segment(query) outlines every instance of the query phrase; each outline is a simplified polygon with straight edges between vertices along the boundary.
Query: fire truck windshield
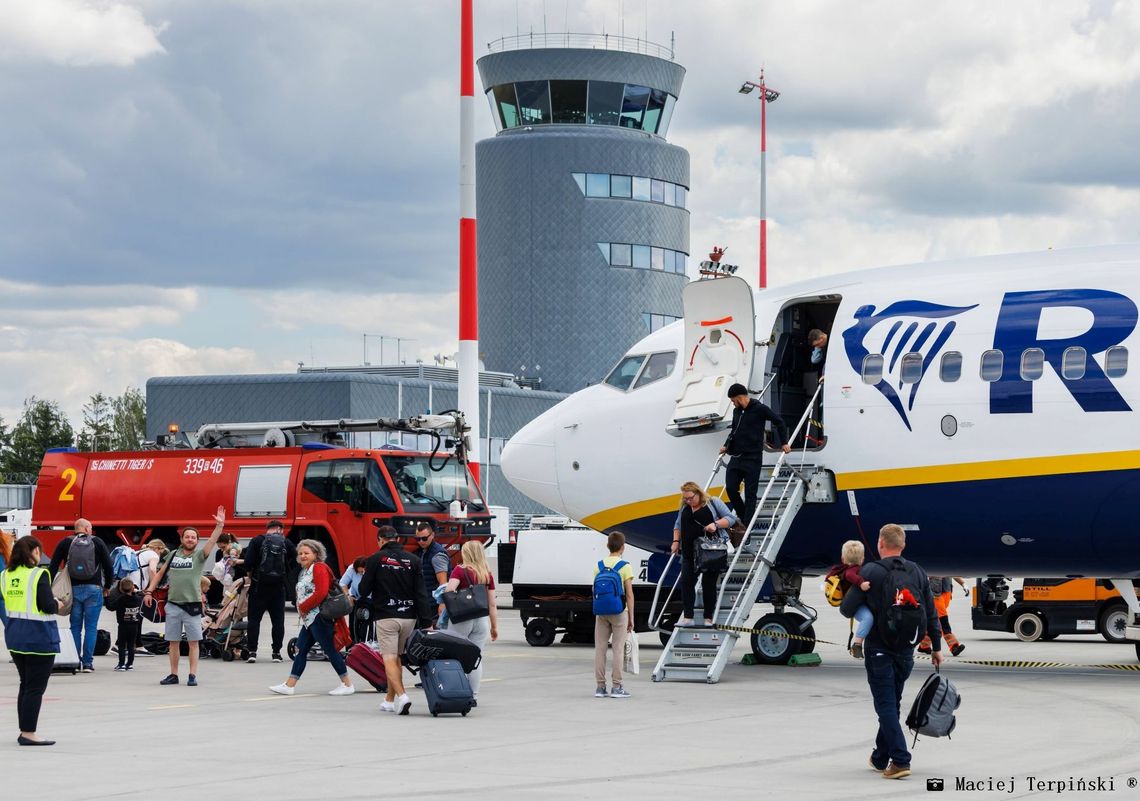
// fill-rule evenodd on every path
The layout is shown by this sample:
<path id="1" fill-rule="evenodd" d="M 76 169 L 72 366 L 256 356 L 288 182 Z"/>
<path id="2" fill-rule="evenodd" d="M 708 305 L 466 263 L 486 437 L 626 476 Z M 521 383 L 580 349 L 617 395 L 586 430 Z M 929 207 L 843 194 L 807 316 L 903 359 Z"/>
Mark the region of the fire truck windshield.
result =
<path id="1" fill-rule="evenodd" d="M 469 475 L 466 466 L 452 457 L 441 470 L 430 469 L 428 456 L 397 456 L 387 455 L 383 460 L 390 473 L 405 510 L 424 512 L 446 512 L 453 500 L 463 501 L 469 509 L 483 510 L 483 502 Z M 436 467 L 441 460 L 438 456 L 433 463 Z"/>

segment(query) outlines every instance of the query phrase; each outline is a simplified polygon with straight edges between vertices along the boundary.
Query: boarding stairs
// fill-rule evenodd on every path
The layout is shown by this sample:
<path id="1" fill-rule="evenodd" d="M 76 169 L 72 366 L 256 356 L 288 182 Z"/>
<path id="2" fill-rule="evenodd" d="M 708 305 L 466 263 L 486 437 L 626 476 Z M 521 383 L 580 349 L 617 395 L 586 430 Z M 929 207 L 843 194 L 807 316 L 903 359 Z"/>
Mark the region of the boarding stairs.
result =
<path id="1" fill-rule="evenodd" d="M 804 503 L 813 466 L 806 463 L 806 443 L 802 450 L 788 454 L 782 453 L 768 473 L 768 479 L 740 545 L 730 559 L 728 568 L 722 576 L 713 616 L 715 626 L 705 626 L 701 590 L 698 585 L 693 626 L 674 626 L 652 674 L 653 681 L 698 681 L 712 684 L 719 681 L 741 634 L 730 628 L 744 628 L 763 588 L 796 515 Z M 660 609 L 667 607 L 674 592 L 679 590 L 679 570 L 671 570 L 681 557 L 672 553 L 657 585 L 649 618 L 654 625 L 660 626 Z M 807 423 L 822 390 L 821 385 L 789 438 L 793 443 Z M 704 488 L 711 486 L 725 463 L 719 456 Z M 657 602 L 672 572 L 676 574 L 660 607 Z"/>

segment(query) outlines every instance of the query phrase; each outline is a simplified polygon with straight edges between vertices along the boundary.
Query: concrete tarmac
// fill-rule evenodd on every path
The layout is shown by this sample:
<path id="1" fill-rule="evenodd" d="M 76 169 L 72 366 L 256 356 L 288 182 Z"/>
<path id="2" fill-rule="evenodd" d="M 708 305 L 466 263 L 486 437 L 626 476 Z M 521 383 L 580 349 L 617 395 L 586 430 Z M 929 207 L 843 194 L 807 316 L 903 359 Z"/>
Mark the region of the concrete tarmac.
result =
<path id="1" fill-rule="evenodd" d="M 971 631 L 968 600 L 959 595 L 951 608 L 951 619 L 967 650 L 943 668 L 963 693 L 953 739 L 920 739 L 913 751 L 913 776 L 890 782 L 866 767 L 876 727 L 863 665 L 839 646 L 820 643 L 821 667 L 754 667 L 738 664 L 749 648 L 744 636 L 720 684 L 652 683 L 649 677 L 661 647 L 650 635 L 641 635 L 641 673 L 626 679 L 632 699 L 594 699 L 593 648 L 574 644 L 532 649 L 524 640 L 518 613 L 500 609 L 500 640 L 488 647 L 479 707 L 468 716 L 430 717 L 417 689 L 407 718 L 378 712 L 379 696 L 360 679 L 354 697 L 328 697 L 337 680 L 327 662 L 310 663 L 294 697 L 275 696 L 266 689 L 287 677 L 289 664 L 202 662 L 198 687 L 179 686 L 157 685 L 168 670 L 167 657 L 138 657 L 134 673 L 113 673 L 114 654 L 96 659 L 95 674 L 52 676 L 40 721 L 39 733 L 59 741 L 53 749 L 16 746 L 16 672 L 0 652 L 0 717 L 8 731 L 0 740 L 0 775 L 5 797 L 74 801 L 93 799 L 434 799 L 598 799 L 927 798 L 927 779 L 941 779 L 955 798 L 1140 797 L 1128 784 L 1140 778 L 1140 672 L 1090 667 L 1099 664 L 1137 665 L 1135 649 L 1083 635 L 1027 645 L 1008 635 Z M 817 637 L 845 644 L 848 623 L 823 602 L 814 579 L 804 598 L 820 610 Z M 969 660 L 1025 660 L 1067 663 L 1074 667 L 1006 668 L 970 664 Z M 904 712 L 931 667 L 920 661 L 904 695 Z M 1073 780 L 1112 781 L 1112 791 L 1080 790 Z M 287 635 L 296 633 L 296 615 L 288 613 Z M 114 631 L 113 616 L 104 612 L 103 627 Z"/>

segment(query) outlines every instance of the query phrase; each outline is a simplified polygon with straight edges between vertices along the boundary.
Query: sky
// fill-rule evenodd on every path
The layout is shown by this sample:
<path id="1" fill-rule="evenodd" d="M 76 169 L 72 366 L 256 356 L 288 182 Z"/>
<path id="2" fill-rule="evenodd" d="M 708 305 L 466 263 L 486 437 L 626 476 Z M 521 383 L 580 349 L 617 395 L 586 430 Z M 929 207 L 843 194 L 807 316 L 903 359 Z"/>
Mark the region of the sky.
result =
<path id="1" fill-rule="evenodd" d="M 82 404 L 96 391 L 114 395 L 158 375 L 295 371 L 298 365 L 343 365 L 382 361 L 409 360 L 453 353 L 457 348 L 458 3 L 450 0 L 0 0 L 0 416 L 10 427 L 30 395 L 57 401 L 78 425 Z M 780 96 L 768 113 L 769 276 L 771 285 L 864 267 L 953 257 L 1140 241 L 1140 3 L 1092 1 L 947 2 L 691 0 L 476 0 L 476 55 L 498 37 L 536 31 L 622 34 L 676 46 L 676 60 L 688 70 L 668 138 L 691 152 L 691 241 L 695 257 L 719 243 L 748 276 L 756 273 L 759 208 L 759 103 L 735 90 L 762 69 Z M 476 138 L 494 134 L 487 104 L 476 98 Z"/>

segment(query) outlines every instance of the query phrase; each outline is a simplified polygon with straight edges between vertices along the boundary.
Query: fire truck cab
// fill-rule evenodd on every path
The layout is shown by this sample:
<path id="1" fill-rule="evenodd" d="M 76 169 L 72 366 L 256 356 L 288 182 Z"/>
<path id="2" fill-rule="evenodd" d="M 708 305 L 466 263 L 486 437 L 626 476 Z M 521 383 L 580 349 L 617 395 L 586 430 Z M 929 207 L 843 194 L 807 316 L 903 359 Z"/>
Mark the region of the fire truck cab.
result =
<path id="1" fill-rule="evenodd" d="M 81 454 L 69 448 L 44 454 L 32 511 L 32 530 L 49 554 L 80 517 L 90 520 L 96 533 L 112 547 L 124 543 L 136 548 L 156 536 L 174 547 L 182 526 L 193 525 L 203 533 L 213 528 L 212 513 L 221 504 L 227 511 L 226 531 L 243 540 L 264 532 L 268 520 L 281 520 L 291 540 L 318 539 L 328 548 L 330 565 L 336 570 L 376 550 L 376 527 L 387 523 L 409 538 L 422 519 L 434 522 L 438 540 L 454 553 L 468 537 L 486 541 L 490 535 L 490 513 L 465 460 L 464 421 L 459 413 L 397 419 L 203 425 L 193 442 L 185 439 L 177 446 L 163 437 L 148 451 Z M 424 434 L 434 443 L 431 451 L 412 451 L 388 445 L 376 448 L 346 447 L 346 433 L 372 431 Z"/>

